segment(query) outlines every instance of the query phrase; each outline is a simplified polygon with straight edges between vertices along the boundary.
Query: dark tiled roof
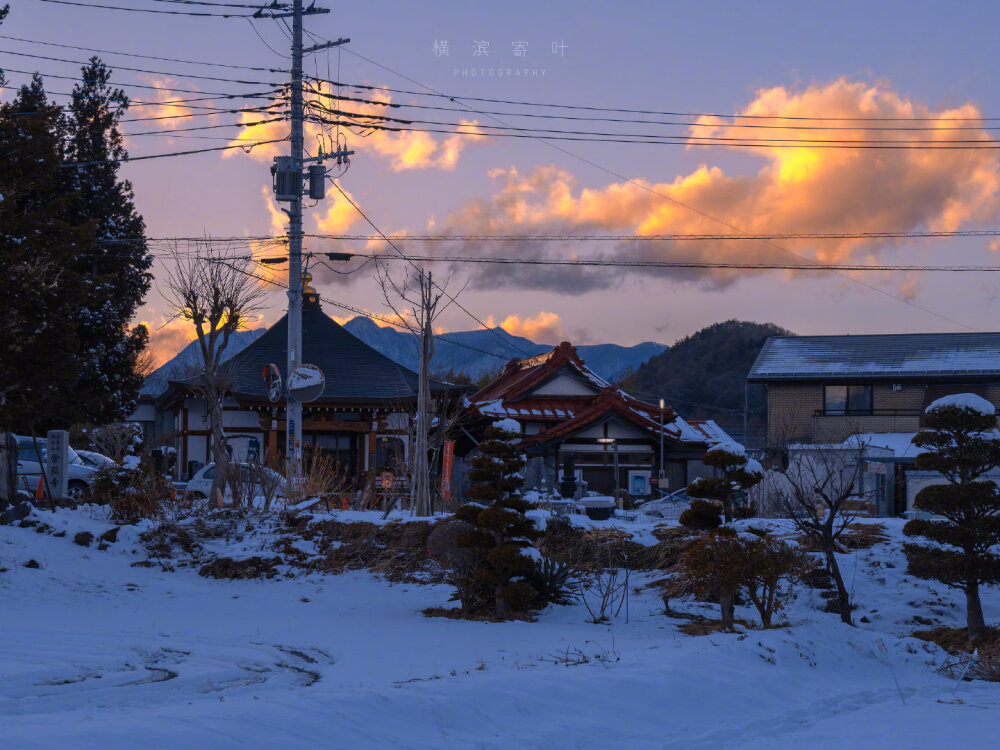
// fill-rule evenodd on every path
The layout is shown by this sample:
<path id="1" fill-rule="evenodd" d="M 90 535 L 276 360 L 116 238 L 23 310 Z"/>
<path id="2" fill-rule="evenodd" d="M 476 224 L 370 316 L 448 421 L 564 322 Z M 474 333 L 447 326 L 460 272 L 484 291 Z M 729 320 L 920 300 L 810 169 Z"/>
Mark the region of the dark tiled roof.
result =
<path id="1" fill-rule="evenodd" d="M 1000 333 L 935 333 L 931 334 L 900 334 L 772 337 L 767 340 L 747 375 L 750 382 L 804 379 L 844 380 L 854 378 L 939 378 L 1000 377 Z"/>
<path id="2" fill-rule="evenodd" d="M 306 303 L 302 311 L 303 347 L 301 361 L 315 365 L 323 371 L 327 383 L 322 396 L 313 403 L 339 403 L 356 404 L 416 399 L 418 375 L 390 359 L 354 336 L 323 312 L 319 306 Z M 287 382 L 287 314 L 231 360 L 232 385 L 231 391 L 235 397 L 251 400 L 266 400 L 262 371 L 270 363 L 276 364 Z M 432 380 L 431 389 L 437 392 L 453 388 L 447 384 Z"/>

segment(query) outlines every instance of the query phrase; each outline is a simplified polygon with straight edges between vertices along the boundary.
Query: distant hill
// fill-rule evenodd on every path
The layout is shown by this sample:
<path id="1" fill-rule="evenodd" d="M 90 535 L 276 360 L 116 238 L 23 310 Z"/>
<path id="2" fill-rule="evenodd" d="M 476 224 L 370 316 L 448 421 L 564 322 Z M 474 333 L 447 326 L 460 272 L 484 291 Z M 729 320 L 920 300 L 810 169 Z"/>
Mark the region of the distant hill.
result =
<path id="1" fill-rule="evenodd" d="M 198 366 L 203 365 L 199 344 L 196 340 L 191 342 L 175 356 L 147 376 L 141 390 L 141 395 L 157 396 L 166 390 L 169 380 L 182 377 Z M 264 329 L 251 329 L 253 330 L 237 331 L 231 334 L 227 348 L 223 352 L 223 360 L 227 360 L 239 352 L 257 338 L 264 333 Z"/>
<path id="2" fill-rule="evenodd" d="M 537 343 L 523 337 L 514 336 L 498 328 L 448 333 L 436 338 L 432 370 L 441 373 L 447 372 L 462 373 L 475 379 L 485 374 L 498 371 L 510 358 L 532 356 L 550 350 L 555 344 Z M 636 369 L 650 358 L 664 351 L 667 347 L 660 343 L 644 342 L 631 347 L 614 344 L 578 345 L 577 351 L 591 369 L 604 378 L 613 380 L 629 369 Z M 346 322 L 345 329 L 395 361 L 412 369 L 417 367 L 418 344 L 411 334 L 388 327 L 380 327 L 370 319 L 360 316 Z"/>
<path id="3" fill-rule="evenodd" d="M 681 340 L 640 366 L 626 382 L 626 389 L 647 400 L 662 397 L 686 418 L 715 420 L 734 436 L 742 439 L 744 395 L 747 373 L 767 338 L 773 335 L 794 335 L 775 324 L 731 320 L 711 325 Z M 749 393 L 749 410 L 752 435 L 761 424 L 765 404 L 762 388 L 754 386 Z"/>

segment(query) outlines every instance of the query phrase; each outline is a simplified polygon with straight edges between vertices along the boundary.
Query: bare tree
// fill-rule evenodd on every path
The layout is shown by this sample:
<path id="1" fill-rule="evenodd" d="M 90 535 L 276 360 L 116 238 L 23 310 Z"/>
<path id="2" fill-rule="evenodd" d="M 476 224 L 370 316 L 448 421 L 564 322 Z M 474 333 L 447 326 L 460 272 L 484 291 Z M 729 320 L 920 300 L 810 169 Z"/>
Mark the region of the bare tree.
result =
<path id="1" fill-rule="evenodd" d="M 411 459 L 412 472 L 411 499 L 413 513 L 418 516 L 427 515 L 430 511 L 431 488 L 430 473 L 430 435 L 433 409 L 430 387 L 430 363 L 434 353 L 434 322 L 456 299 L 434 282 L 432 273 L 419 269 L 409 274 L 400 282 L 392 278 L 388 271 L 380 266 L 378 274 L 385 301 L 404 327 L 417 337 L 419 348 L 417 411 L 415 415 Z M 442 297 L 448 299 L 449 303 L 441 306 Z"/>
<path id="2" fill-rule="evenodd" d="M 824 555 L 827 568 L 836 586 L 839 614 L 844 624 L 853 625 L 850 598 L 836 558 L 840 538 L 861 512 L 868 495 L 861 487 L 860 479 L 867 444 L 856 436 L 840 446 L 808 445 L 787 454 L 787 461 L 778 462 L 765 476 L 761 491 L 781 514 L 790 518 L 799 532 L 808 538 L 814 547 Z"/>
<path id="3" fill-rule="evenodd" d="M 224 258 L 216 252 L 208 240 L 195 244 L 193 251 L 182 254 L 175 248 L 165 297 L 177 316 L 193 323 L 204 367 L 197 383 L 205 398 L 212 439 L 211 448 L 215 469 L 211 494 L 212 500 L 223 495 L 226 485 L 229 459 L 223 425 L 223 400 L 226 394 L 227 382 L 223 366 L 223 356 L 232 333 L 244 327 L 253 313 L 261 309 L 265 290 L 251 271 L 249 259 Z"/>

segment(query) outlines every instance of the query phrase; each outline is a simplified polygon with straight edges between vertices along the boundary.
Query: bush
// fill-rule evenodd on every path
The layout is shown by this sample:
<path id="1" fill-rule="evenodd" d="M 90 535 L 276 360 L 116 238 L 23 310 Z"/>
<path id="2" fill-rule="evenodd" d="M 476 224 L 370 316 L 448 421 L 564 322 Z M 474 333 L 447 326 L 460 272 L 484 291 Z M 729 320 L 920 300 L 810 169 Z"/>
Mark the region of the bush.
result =
<path id="1" fill-rule="evenodd" d="M 85 496 L 85 502 L 91 502 L 110 506 L 113 519 L 122 523 L 131 524 L 145 518 L 158 518 L 161 514 L 164 502 L 173 495 L 173 489 L 169 482 L 157 473 L 147 464 L 141 464 L 136 469 L 129 469 L 117 466 L 105 467 L 96 472 L 95 477 Z"/>
<path id="2" fill-rule="evenodd" d="M 695 499 L 691 501 L 690 507 L 681 513 L 679 520 L 680 524 L 688 528 L 703 531 L 709 531 L 719 526 L 722 521 L 720 507 L 715 502 Z"/>
<path id="3" fill-rule="evenodd" d="M 535 564 L 535 569 L 528 578 L 529 582 L 537 593 L 538 597 L 544 604 L 567 605 L 572 604 L 576 599 L 576 595 L 571 586 L 573 570 L 570 565 L 544 555 Z"/>
<path id="4" fill-rule="evenodd" d="M 743 565 L 744 587 L 750 600 L 758 611 L 762 626 L 771 627 L 773 615 L 782 611 L 790 593 L 792 585 L 801 581 L 806 574 L 815 567 L 815 562 L 804 552 L 769 534 L 753 539 L 743 539 L 744 553 Z"/>

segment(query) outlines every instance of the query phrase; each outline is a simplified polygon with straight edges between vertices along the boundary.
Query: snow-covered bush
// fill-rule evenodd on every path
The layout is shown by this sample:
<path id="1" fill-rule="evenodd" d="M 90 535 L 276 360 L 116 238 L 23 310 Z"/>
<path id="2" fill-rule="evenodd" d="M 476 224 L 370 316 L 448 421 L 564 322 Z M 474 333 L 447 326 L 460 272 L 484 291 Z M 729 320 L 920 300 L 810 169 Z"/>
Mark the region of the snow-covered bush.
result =
<path id="1" fill-rule="evenodd" d="M 959 394 L 934 401 L 927 409 L 925 420 L 928 429 L 917 434 L 912 442 L 926 451 L 916 456 L 917 469 L 940 472 L 948 483 L 927 486 L 917 493 L 915 507 L 935 517 L 909 521 L 903 529 L 907 536 L 921 537 L 926 541 L 904 545 L 911 575 L 934 579 L 965 591 L 968 635 L 972 637 L 984 635 L 986 628 L 980 596 L 980 586 L 1000 584 L 1000 556 L 996 552 L 1000 539 L 1000 493 L 995 482 L 982 477 L 1000 465 L 1000 440 L 997 435 L 995 410 L 992 404 L 973 394 Z"/>
<path id="2" fill-rule="evenodd" d="M 722 504 L 727 524 L 732 520 L 734 500 L 763 479 L 763 471 L 758 461 L 748 458 L 742 445 L 732 442 L 714 444 L 704 456 L 701 462 L 715 469 L 718 476 L 710 477 L 699 477 L 689 484 L 686 491 L 691 497 L 717 501 Z"/>
<path id="3" fill-rule="evenodd" d="M 502 421 L 487 427 L 483 440 L 479 444 L 479 454 L 472 459 L 470 498 L 474 501 L 458 508 L 455 518 L 469 524 L 469 528 L 455 534 L 456 545 L 482 557 L 469 579 L 462 582 L 462 588 L 473 592 L 468 596 L 457 596 L 463 603 L 463 615 L 485 615 L 502 619 L 537 608 L 539 604 L 538 592 L 527 580 L 535 570 L 535 561 L 522 552 L 538 535 L 533 522 L 523 514 L 532 507 L 519 497 L 524 480 L 521 470 L 524 465 L 524 455 L 513 443 L 520 437 L 510 428 L 514 425 Z"/>
<path id="4" fill-rule="evenodd" d="M 111 466 L 100 469 L 96 474 L 85 497 L 85 502 L 89 502 L 108 505 L 115 520 L 127 524 L 135 523 L 142 519 L 156 519 L 163 513 L 163 505 L 174 495 L 172 486 L 148 464 L 141 464 L 134 469 L 117 466 Z"/>

